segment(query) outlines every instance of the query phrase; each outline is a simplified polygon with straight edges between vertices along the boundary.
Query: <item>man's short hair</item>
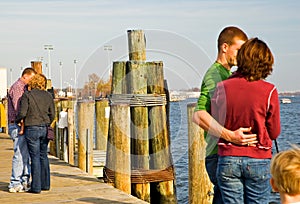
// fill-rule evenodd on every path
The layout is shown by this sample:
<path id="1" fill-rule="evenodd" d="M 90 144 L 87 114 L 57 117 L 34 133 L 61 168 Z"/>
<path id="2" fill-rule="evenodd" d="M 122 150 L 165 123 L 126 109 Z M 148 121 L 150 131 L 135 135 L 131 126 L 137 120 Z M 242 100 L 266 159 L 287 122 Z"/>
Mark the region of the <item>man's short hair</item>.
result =
<path id="1" fill-rule="evenodd" d="M 27 75 L 31 75 L 32 73 L 37 74 L 37 73 L 32 67 L 28 67 L 24 69 L 22 73 L 22 76 Z"/>
<path id="2" fill-rule="evenodd" d="M 227 26 L 229 27 L 225 27 L 220 33 L 217 41 L 218 45 L 218 51 L 220 51 L 221 47 L 224 43 L 228 43 L 226 44 L 231 45 L 236 41 L 234 40 L 240 40 L 247 41 L 248 39 L 247 35 L 239 28 L 234 26 Z"/>
<path id="3" fill-rule="evenodd" d="M 274 183 L 280 193 L 285 193 L 292 196 L 295 195 L 299 195 L 300 193 L 300 148 L 296 146 L 293 146 L 293 148 L 279 153 L 274 156 L 271 161 L 271 173 Z"/>

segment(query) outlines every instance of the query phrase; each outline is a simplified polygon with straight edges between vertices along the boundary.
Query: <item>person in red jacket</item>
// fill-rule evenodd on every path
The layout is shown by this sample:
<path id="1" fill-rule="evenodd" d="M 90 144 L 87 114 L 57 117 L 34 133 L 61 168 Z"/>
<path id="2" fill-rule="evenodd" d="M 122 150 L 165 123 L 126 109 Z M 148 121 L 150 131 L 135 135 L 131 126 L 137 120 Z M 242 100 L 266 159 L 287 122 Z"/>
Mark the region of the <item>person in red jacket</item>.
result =
<path id="1" fill-rule="evenodd" d="M 224 203 L 268 203 L 269 195 L 271 191 L 270 181 L 270 163 L 272 156 L 272 140 L 274 140 L 280 135 L 280 109 L 277 88 L 272 84 L 264 80 L 269 75 L 270 75 L 273 69 L 274 59 L 273 54 L 265 42 L 257 38 L 252 38 L 244 43 L 238 52 L 237 57 L 237 71 L 227 79 L 217 84 L 216 90 L 212 99 L 211 107 L 213 117 L 227 129 L 237 129 L 240 127 L 251 127 L 251 133 L 257 134 L 258 144 L 237 145 L 220 138 L 218 142 L 218 152 L 219 158 L 217 170 L 217 178 Z"/>

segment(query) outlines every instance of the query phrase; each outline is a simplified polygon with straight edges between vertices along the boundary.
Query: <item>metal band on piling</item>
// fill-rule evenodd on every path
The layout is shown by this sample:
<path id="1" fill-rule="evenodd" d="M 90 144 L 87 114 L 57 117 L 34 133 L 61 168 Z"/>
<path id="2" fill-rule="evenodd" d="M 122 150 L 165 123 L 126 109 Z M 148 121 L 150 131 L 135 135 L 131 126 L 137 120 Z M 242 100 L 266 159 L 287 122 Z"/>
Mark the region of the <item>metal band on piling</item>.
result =
<path id="1" fill-rule="evenodd" d="M 110 105 L 127 104 L 129 104 L 131 108 L 132 107 L 145 106 L 143 107 L 154 106 L 162 106 L 167 104 L 167 102 L 166 95 L 164 94 L 121 94 L 112 94 L 110 95 L 109 96 L 109 101 Z"/>

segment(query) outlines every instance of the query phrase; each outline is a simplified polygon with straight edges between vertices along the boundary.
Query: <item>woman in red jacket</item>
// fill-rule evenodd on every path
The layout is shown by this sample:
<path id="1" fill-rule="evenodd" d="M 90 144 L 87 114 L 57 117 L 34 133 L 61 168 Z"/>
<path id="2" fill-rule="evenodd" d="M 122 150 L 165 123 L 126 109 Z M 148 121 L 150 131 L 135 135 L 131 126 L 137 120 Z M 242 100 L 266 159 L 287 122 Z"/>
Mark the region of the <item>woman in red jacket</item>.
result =
<path id="1" fill-rule="evenodd" d="M 252 133 L 257 134 L 258 142 L 256 145 L 248 145 L 242 146 L 233 144 L 221 138 L 218 143 L 219 146 L 218 151 L 220 158 L 218 163 L 217 176 L 223 198 L 224 203 L 268 203 L 269 195 L 271 191 L 270 181 L 270 162 L 272 155 L 272 140 L 274 140 L 280 135 L 280 109 L 277 89 L 274 85 L 264 80 L 273 71 L 274 58 L 266 43 L 257 38 L 252 38 L 243 44 L 237 55 L 237 63 L 238 69 L 230 78 L 218 84 L 211 103 L 212 114 L 226 129 L 237 129 L 240 127 L 251 127 Z"/>

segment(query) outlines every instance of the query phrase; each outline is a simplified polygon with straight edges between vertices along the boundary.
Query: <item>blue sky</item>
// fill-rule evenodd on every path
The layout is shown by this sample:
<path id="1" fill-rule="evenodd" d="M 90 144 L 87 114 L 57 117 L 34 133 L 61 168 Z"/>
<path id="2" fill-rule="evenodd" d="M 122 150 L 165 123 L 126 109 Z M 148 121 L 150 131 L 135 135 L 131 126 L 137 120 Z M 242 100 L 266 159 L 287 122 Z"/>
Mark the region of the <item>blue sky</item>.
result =
<path id="1" fill-rule="evenodd" d="M 22 67 L 29 66 L 31 61 L 43 58 L 44 68 L 47 76 L 46 64 L 48 60 L 48 53 L 43 49 L 45 44 L 52 44 L 54 49 L 51 53 L 51 77 L 55 88 L 60 86 L 59 61 L 63 63 L 62 68 L 63 86 L 74 83 L 74 59 L 78 60 L 77 67 L 77 81 L 80 86 L 88 80 L 87 75 L 93 73 L 106 78 L 112 61 L 128 61 L 127 50 L 127 30 L 133 30 L 140 29 L 145 31 L 147 42 L 147 61 L 164 61 L 165 77 L 168 81 L 170 89 L 190 88 L 199 86 L 204 72 L 215 59 L 216 55 L 216 38 L 223 27 L 230 25 L 235 25 L 241 28 L 251 37 L 258 37 L 267 42 L 275 57 L 274 73 L 266 79 L 275 84 L 279 91 L 289 91 L 300 90 L 298 60 L 300 56 L 300 15 L 298 11 L 300 4 L 299 0 L 254 0 L 250 1 L 226 0 L 175 0 L 171 1 L 161 0 L 144 1 L 128 0 L 37 0 L 12 0 L 0 2 L 0 67 L 8 68 L 8 84 L 12 76 L 13 81 L 19 77 Z M 104 45 L 112 45 L 112 51 L 104 51 Z"/>

